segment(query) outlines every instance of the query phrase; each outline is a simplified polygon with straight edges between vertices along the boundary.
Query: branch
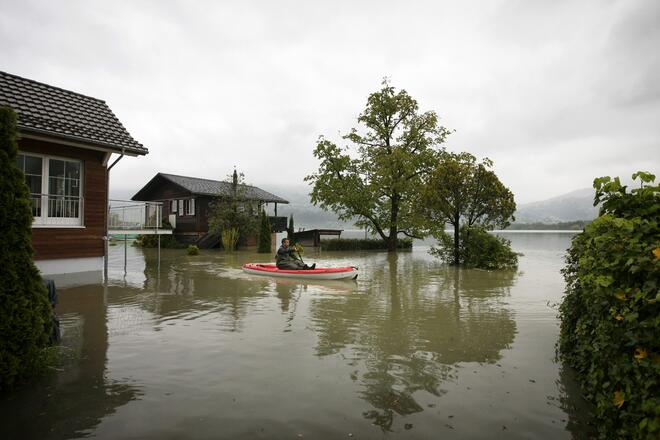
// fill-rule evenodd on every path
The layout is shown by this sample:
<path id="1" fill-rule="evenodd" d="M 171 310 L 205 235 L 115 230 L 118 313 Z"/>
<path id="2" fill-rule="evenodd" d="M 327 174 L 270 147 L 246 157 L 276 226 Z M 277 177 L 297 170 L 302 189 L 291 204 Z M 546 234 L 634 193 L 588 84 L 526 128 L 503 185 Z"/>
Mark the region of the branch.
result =
<path id="1" fill-rule="evenodd" d="M 408 237 L 416 239 L 423 239 L 424 237 L 409 233 L 407 230 L 400 230 L 396 232 L 398 233 L 402 233 Z"/>

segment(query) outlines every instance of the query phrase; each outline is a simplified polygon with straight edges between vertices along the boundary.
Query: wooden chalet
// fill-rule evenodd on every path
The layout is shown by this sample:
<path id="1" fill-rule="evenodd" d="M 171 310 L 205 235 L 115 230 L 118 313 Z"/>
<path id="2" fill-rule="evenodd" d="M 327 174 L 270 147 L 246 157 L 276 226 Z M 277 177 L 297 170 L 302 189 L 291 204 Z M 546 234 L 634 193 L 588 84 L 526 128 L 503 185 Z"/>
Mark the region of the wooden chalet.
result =
<path id="1" fill-rule="evenodd" d="M 108 163 L 113 153 L 120 157 L 146 155 L 149 151 L 131 136 L 104 101 L 0 71 L 0 106 L 9 106 L 16 112 L 19 133 L 17 166 L 24 172 L 31 193 L 33 220 L 32 237 L 35 263 L 43 275 L 86 274 L 88 280 L 100 280 L 107 232 L 107 217 L 109 170 Z"/>
<path id="2" fill-rule="evenodd" d="M 163 203 L 163 217 L 168 219 L 173 228 L 173 234 L 177 240 L 186 243 L 194 243 L 203 248 L 216 247 L 219 241 L 219 235 L 209 232 L 208 216 L 211 203 L 218 198 L 230 198 L 233 193 L 237 177 L 234 170 L 234 183 L 230 182 L 191 177 L 162 173 L 158 173 L 140 190 L 132 197 L 132 201 L 154 201 Z M 275 242 L 275 233 L 285 231 L 287 226 L 287 217 L 277 217 L 278 204 L 289 204 L 287 200 L 254 186 L 248 185 L 241 185 L 241 197 L 247 200 L 258 202 L 259 207 L 270 204 L 274 204 L 274 216 L 269 217 Z M 256 245 L 256 237 L 243 245 Z"/>

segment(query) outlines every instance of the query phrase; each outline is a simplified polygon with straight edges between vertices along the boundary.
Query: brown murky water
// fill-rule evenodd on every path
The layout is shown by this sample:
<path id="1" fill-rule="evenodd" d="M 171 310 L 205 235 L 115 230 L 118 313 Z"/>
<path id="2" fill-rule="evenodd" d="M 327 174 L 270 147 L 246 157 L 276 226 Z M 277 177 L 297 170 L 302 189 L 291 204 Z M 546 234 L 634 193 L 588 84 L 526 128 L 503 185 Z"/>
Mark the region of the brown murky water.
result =
<path id="1" fill-rule="evenodd" d="M 6 439 L 125 438 L 129 439 L 304 438 L 580 438 L 586 436 L 588 415 L 569 373 L 553 360 L 558 328 L 554 304 L 560 300 L 564 284 L 559 272 L 571 234 L 510 234 L 515 249 L 525 253 L 518 271 L 492 272 L 446 268 L 427 254 L 424 242 L 408 253 L 325 253 L 306 257 L 323 265 L 355 265 L 361 267 L 358 282 L 319 282 L 280 280 L 243 274 L 239 268 L 244 262 L 268 260 L 269 256 L 243 252 L 229 255 L 213 250 L 191 258 L 182 251 L 164 251 L 159 268 L 155 251 L 129 248 L 129 272 L 123 275 L 123 248 L 113 246 L 110 284 L 61 289 L 59 310 L 63 325 L 64 362 L 59 371 L 35 385 L 0 398 L 0 437 Z"/>

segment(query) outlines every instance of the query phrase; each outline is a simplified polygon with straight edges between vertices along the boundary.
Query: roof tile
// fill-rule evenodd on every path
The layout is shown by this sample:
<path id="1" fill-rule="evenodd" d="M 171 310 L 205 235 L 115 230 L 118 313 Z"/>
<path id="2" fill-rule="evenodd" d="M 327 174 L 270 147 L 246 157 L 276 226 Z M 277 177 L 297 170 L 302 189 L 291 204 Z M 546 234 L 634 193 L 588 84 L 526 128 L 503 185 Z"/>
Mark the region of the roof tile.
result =
<path id="1" fill-rule="evenodd" d="M 33 131 L 97 145 L 102 145 L 119 151 L 123 149 L 136 154 L 147 154 L 148 150 L 131 136 L 104 101 L 0 71 L 0 104 L 12 107 L 17 114 L 19 130 Z"/>
<path id="2" fill-rule="evenodd" d="M 161 173 L 159 173 L 160 176 L 184 188 L 194 194 L 230 197 L 232 193 L 232 184 L 229 182 L 183 176 Z M 287 200 L 254 186 L 248 185 L 244 185 L 246 193 L 244 198 L 265 202 L 289 203 Z"/>

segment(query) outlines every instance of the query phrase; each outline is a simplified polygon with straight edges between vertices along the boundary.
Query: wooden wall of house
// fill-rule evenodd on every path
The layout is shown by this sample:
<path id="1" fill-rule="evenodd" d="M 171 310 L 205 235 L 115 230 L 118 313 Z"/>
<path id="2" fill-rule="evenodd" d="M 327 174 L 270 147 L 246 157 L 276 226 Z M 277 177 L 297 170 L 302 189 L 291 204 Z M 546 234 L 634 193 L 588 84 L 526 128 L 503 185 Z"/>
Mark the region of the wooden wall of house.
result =
<path id="1" fill-rule="evenodd" d="M 196 209 L 198 209 L 198 230 L 204 233 L 208 232 L 209 228 L 208 221 L 208 217 L 210 210 L 210 205 L 214 199 L 211 197 L 205 197 L 201 196 L 197 198 L 196 205 Z"/>
<path id="2" fill-rule="evenodd" d="M 106 168 L 103 163 L 105 153 L 97 151 L 67 146 L 34 139 L 20 139 L 18 143 L 20 152 L 42 154 L 74 159 L 83 161 L 84 228 L 47 228 L 41 227 L 32 229 L 32 240 L 35 251 L 35 260 L 66 258 L 95 257 L 100 257 L 104 255 L 104 245 L 103 238 L 106 234 L 106 203 L 107 191 Z"/>

